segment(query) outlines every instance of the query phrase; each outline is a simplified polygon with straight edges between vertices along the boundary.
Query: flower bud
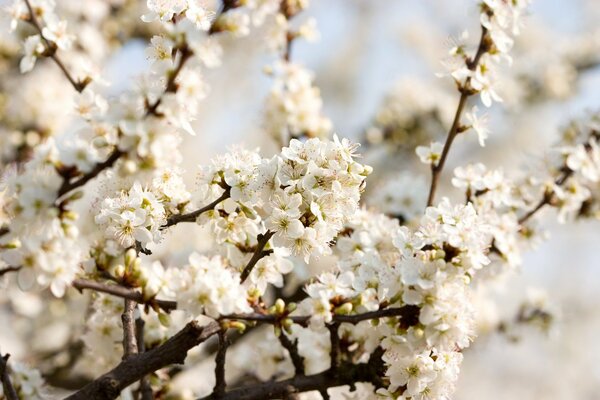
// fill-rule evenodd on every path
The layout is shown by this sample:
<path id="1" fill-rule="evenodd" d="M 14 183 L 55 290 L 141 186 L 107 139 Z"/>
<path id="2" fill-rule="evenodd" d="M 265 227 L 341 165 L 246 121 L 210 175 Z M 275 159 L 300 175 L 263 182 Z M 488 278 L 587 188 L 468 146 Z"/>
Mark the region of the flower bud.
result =
<path id="1" fill-rule="evenodd" d="M 285 310 L 285 302 L 281 299 L 280 298 L 276 300 L 275 305 L 275 310 L 277 314 L 283 314 Z"/>
<path id="2" fill-rule="evenodd" d="M 347 302 L 339 306 L 334 310 L 335 314 L 344 315 L 350 314 L 352 312 L 353 308 L 353 307 L 352 303 L 348 302 Z"/>

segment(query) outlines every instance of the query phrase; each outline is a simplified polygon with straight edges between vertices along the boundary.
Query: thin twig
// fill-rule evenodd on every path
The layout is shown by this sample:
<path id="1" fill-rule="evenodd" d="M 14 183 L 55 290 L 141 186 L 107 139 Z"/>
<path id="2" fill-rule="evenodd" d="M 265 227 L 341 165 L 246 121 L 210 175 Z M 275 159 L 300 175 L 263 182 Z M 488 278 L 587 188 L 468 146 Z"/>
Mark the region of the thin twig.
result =
<path id="1" fill-rule="evenodd" d="M 29 18 L 28 22 L 30 22 L 38 32 L 39 35 L 46 45 L 47 56 L 51 58 L 60 69 L 77 92 L 81 93 L 92 80 L 88 78 L 82 81 L 75 80 L 59 57 L 56 53 L 57 49 L 57 44 L 49 40 L 44 36 L 42 27 L 36 17 L 29 0 L 25 0 L 25 3 L 28 9 L 29 14 Z"/>
<path id="2" fill-rule="evenodd" d="M 12 383 L 9 373 L 8 361 L 10 354 L 5 355 L 0 357 L 0 378 L 2 382 L 3 393 L 7 400 L 19 400 L 17 393 Z"/>
<path id="3" fill-rule="evenodd" d="M 73 281 L 72 286 L 80 291 L 87 289 L 109 294 L 134 301 L 140 304 L 144 304 L 152 307 L 157 306 L 167 312 L 169 312 L 177 308 L 177 303 L 174 301 L 154 299 L 144 299 L 142 293 L 126 287 L 115 284 L 110 284 L 82 279 L 77 279 Z"/>
<path id="4" fill-rule="evenodd" d="M 85 289 L 93 290 L 132 300 L 142 304 L 159 307 L 168 312 L 177 309 L 177 301 L 155 299 L 145 300 L 140 292 L 115 284 L 107 284 L 99 282 L 81 279 L 76 279 L 72 285 L 77 289 L 81 291 Z M 381 318 L 392 317 L 401 317 L 403 326 L 413 326 L 418 320 L 420 311 L 419 307 L 411 305 L 405 305 L 401 307 L 384 308 L 379 310 L 351 315 L 344 315 L 334 314 L 332 317 L 332 322 L 356 324 L 362 321 Z M 250 321 L 259 323 L 276 324 L 281 322 L 282 317 L 278 315 L 255 313 L 249 313 L 247 314 L 232 314 L 220 316 L 218 321 L 231 320 L 235 320 Z M 289 316 L 283 317 L 291 320 L 295 323 L 303 326 L 307 325 L 311 317 L 309 314 L 304 316 Z"/>
<path id="5" fill-rule="evenodd" d="M 86 184 L 87 182 L 91 180 L 97 176 L 104 170 L 113 166 L 116 162 L 124 153 L 117 148 L 116 147 L 106 160 L 100 163 L 96 164 L 92 170 L 72 182 L 69 182 L 68 178 L 65 178 L 58 192 L 58 196 L 59 198 L 71 191 Z"/>
<path id="6" fill-rule="evenodd" d="M 165 229 L 172 226 L 182 222 L 195 222 L 200 215 L 208 211 L 213 210 L 215 206 L 230 197 L 230 191 L 228 187 L 223 194 L 219 198 L 207 205 L 195 211 L 185 214 L 175 215 L 169 218 L 166 224 L 161 227 L 161 229 Z"/>
<path id="7" fill-rule="evenodd" d="M 0 270 L 0 277 L 8 273 L 13 272 L 19 271 L 21 268 L 21 266 L 12 266 L 1 269 Z"/>
<path id="8" fill-rule="evenodd" d="M 242 271 L 240 278 L 242 283 L 246 280 L 259 260 L 263 258 L 267 253 L 262 252 L 271 238 L 275 233 L 271 231 L 267 230 L 267 232 L 263 234 L 258 234 L 258 241 L 256 249 L 251 258 L 247 264 Z"/>
<path id="9" fill-rule="evenodd" d="M 427 203 L 427 207 L 433 204 L 440 176 L 445 164 L 448 155 L 453 142 L 456 137 L 460 132 L 461 124 L 461 119 L 468 97 L 476 93 L 470 89 L 471 78 L 470 77 L 465 81 L 465 86 L 459 89 L 461 94 L 453 122 L 447 136 L 439 162 L 436 165 L 432 164 L 431 169 L 432 175 L 430 188 Z M 489 50 L 488 39 L 487 41 L 488 32 L 486 28 L 482 26 L 481 39 L 475 57 L 471 60 L 467 60 L 467 66 L 469 70 L 473 71 L 477 68 L 482 56 Z"/>

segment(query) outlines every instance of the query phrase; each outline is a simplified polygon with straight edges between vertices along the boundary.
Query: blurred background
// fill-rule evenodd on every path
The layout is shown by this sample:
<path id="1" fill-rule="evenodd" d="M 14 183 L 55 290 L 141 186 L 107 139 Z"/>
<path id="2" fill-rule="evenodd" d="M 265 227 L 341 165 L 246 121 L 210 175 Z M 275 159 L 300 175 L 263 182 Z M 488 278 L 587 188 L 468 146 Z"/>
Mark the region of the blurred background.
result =
<path id="1" fill-rule="evenodd" d="M 435 123 L 427 125 L 425 137 L 443 141 L 459 97 L 449 79 L 434 76 L 443 69 L 440 62 L 447 54 L 449 39 L 468 29 L 472 44 L 479 35 L 477 2 L 466 0 L 315 0 L 298 19 L 316 18 L 321 38 L 315 43 L 295 42 L 291 59 L 314 71 L 315 83 L 321 90 L 325 114 L 332 122 L 336 134 L 363 143 L 365 158 L 376 168 L 368 190 L 406 172 L 421 174 L 426 181 L 430 177 L 413 152 L 381 138 L 382 110 L 392 107 L 394 115 L 436 112 Z M 487 289 L 479 307 L 481 311 L 480 335 L 466 352 L 455 399 L 599 399 L 600 375 L 600 345 L 596 338 L 600 329 L 599 261 L 596 252 L 600 239 L 598 222 L 586 221 L 562 225 L 551 221 L 540 227 L 548 233 L 536 250 L 525 255 L 522 266 Z M 504 102 L 489 109 L 491 134 L 485 148 L 480 148 L 473 136 L 458 137 L 450 156 L 441 193 L 449 197 L 458 196 L 448 184 L 453 167 L 471 162 L 484 162 L 489 168 L 502 166 L 507 173 L 517 172 L 544 156 L 545 149 L 559 139 L 561 129 L 570 120 L 600 109 L 600 0 L 536 0 L 512 51 L 513 65 L 503 67 L 499 90 Z M 264 103 L 273 81 L 262 69 L 276 59 L 265 50 L 260 33 L 225 42 L 223 65 L 206 73 L 211 91 L 193 125 L 197 136 L 185 136 L 181 147 L 188 184 L 193 184 L 197 167 L 235 144 L 251 148 L 260 147 L 265 156 L 277 151 L 278 143 L 264 133 Z M 105 63 L 102 73 L 113 84 L 107 91 L 116 96 L 147 68 L 144 40 L 131 39 Z M 555 318 L 550 330 L 523 329 L 508 335 L 497 331 L 498 321 L 513 318 L 531 287 L 543 290 Z M 26 351 L 28 343 L 15 336 L 8 316 L 0 312 L 0 338 L 0 345 Z M 164 248 L 174 248 L 184 236 L 188 247 L 193 226 L 173 232 Z M 193 235 L 196 248 L 206 246 L 200 235 Z M 269 30 L 268 23 L 258 30 Z"/>

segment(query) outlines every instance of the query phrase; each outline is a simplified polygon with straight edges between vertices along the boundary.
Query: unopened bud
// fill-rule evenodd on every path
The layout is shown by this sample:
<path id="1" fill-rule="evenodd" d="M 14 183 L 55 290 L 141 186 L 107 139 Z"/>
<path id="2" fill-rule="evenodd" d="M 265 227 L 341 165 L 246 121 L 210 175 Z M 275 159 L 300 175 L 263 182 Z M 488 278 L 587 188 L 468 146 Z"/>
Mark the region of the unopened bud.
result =
<path id="1" fill-rule="evenodd" d="M 125 273 L 125 268 L 123 265 L 119 264 L 118 265 L 114 267 L 114 271 L 113 274 L 117 277 L 123 277 Z"/>
<path id="2" fill-rule="evenodd" d="M 277 314 L 283 314 L 283 313 L 285 310 L 285 302 L 281 299 L 280 298 L 276 300 L 275 305 L 275 310 Z"/>
<path id="3" fill-rule="evenodd" d="M 286 309 L 288 313 L 290 313 L 294 312 L 297 308 L 297 304 L 293 302 L 288 304 L 287 303 Z"/>
<path id="4" fill-rule="evenodd" d="M 351 313 L 353 309 L 353 307 L 352 303 L 348 302 L 347 302 L 338 307 L 334 310 L 335 314 L 346 315 Z"/>
<path id="5" fill-rule="evenodd" d="M 125 252 L 124 259 L 125 265 L 128 269 L 133 268 L 133 264 L 137 258 L 137 254 L 135 250 L 136 249 L 130 248 Z"/>
<path id="6" fill-rule="evenodd" d="M 163 313 L 158 313 L 158 318 L 161 325 L 165 327 L 169 327 L 171 324 L 171 319 L 170 315 Z"/>
<path id="7" fill-rule="evenodd" d="M 243 322 L 239 321 L 230 321 L 229 323 L 229 327 L 233 329 L 236 329 L 239 333 L 243 333 L 246 329 L 246 325 Z"/>

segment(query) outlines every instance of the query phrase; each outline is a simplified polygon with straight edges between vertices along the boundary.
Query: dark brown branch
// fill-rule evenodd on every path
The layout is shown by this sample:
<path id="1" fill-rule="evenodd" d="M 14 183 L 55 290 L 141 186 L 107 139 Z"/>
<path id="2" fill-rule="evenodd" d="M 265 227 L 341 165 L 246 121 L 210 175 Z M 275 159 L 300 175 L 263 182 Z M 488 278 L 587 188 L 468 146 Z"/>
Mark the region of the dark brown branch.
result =
<path id="1" fill-rule="evenodd" d="M 176 334 L 161 345 L 149 351 L 135 355 L 121 362 L 117 367 L 98 378 L 74 394 L 65 399 L 70 400 L 111 400 L 117 398 L 122 390 L 149 374 L 172 364 L 183 364 L 189 350 L 203 342 L 220 331 L 220 326 L 216 321 L 201 327 L 196 321 L 192 321 Z"/>
<path id="2" fill-rule="evenodd" d="M 137 340 L 135 319 L 134 314 L 137 307 L 137 301 L 125 298 L 124 303 L 124 310 L 121 317 L 123 328 L 123 361 L 138 353 L 138 349 Z"/>
<path id="3" fill-rule="evenodd" d="M 301 355 L 299 354 L 297 345 L 298 343 L 297 339 L 292 342 L 283 331 L 278 338 L 281 344 L 288 352 L 293 365 L 294 366 L 296 375 L 304 375 L 305 373 L 304 361 Z"/>
<path id="4" fill-rule="evenodd" d="M 116 284 L 109 284 L 81 279 L 77 279 L 73 282 L 72 286 L 81 291 L 85 289 L 93 290 L 132 300 L 142 304 L 159 307 L 168 312 L 177 309 L 177 302 L 173 301 L 156 299 L 144 300 L 142 293 L 136 291 Z M 399 317 L 410 326 L 414 325 L 415 319 L 418 320 L 420 310 L 419 307 L 411 305 L 405 305 L 401 307 L 386 308 L 374 311 L 351 315 L 344 315 L 334 314 L 332 317 L 333 322 L 356 324 L 362 321 L 380 318 L 391 317 Z M 260 323 L 275 324 L 279 323 L 282 317 L 278 315 L 255 313 L 247 314 L 232 314 L 219 317 L 219 321 L 228 320 L 236 320 L 251 321 Z M 299 325 L 306 326 L 311 316 L 288 316 L 284 317 Z"/>
<path id="5" fill-rule="evenodd" d="M 1 237 L 9 233 L 10 231 L 11 230 L 7 227 L 4 227 L 0 228 L 0 237 Z"/>
<path id="6" fill-rule="evenodd" d="M 339 357 L 340 345 L 340 340 L 338 331 L 340 323 L 339 322 L 335 322 L 327 326 L 330 336 L 330 343 L 331 347 L 330 352 L 330 356 L 331 362 L 330 369 L 335 371 L 338 367 L 340 361 Z"/>
<path id="7" fill-rule="evenodd" d="M 226 388 L 225 370 L 226 356 L 227 349 L 229 344 L 225 330 L 221 330 L 218 334 L 219 342 L 219 347 L 215 359 L 216 366 L 215 367 L 215 386 L 213 390 L 213 394 L 216 399 L 220 398 L 225 394 Z"/>
<path id="8" fill-rule="evenodd" d="M 476 93 L 470 87 L 471 77 L 466 80 L 464 87 L 459 88 L 461 94 L 453 122 L 447 136 L 439 162 L 435 165 L 431 165 L 432 178 L 427 203 L 427 207 L 433 204 L 440 176 L 443 169 L 451 147 L 454 140 L 461 131 L 461 119 L 468 97 Z M 471 60 L 467 60 L 467 66 L 469 70 L 474 71 L 477 67 L 482 57 L 489 49 L 488 36 L 488 32 L 486 28 L 482 26 L 481 39 L 475 57 Z"/>
<path id="9" fill-rule="evenodd" d="M 257 238 L 258 240 L 257 247 L 251 258 L 248 263 L 244 268 L 241 274 L 240 278 L 242 283 L 246 280 L 259 260 L 269 253 L 262 252 L 271 238 L 275 233 L 268 230 L 265 234 L 259 234 Z"/>
<path id="10" fill-rule="evenodd" d="M 71 191 L 86 184 L 89 181 L 93 179 L 97 176 L 104 170 L 113 166 L 120 157 L 124 154 L 116 148 L 115 149 L 106 160 L 100 163 L 96 164 L 92 170 L 78 178 L 73 182 L 69 182 L 69 178 L 65 178 L 58 192 L 58 196 L 59 198 Z"/>
<path id="11" fill-rule="evenodd" d="M 377 388 L 382 387 L 383 383 L 381 379 L 385 372 L 385 368 L 381 358 L 382 352 L 378 349 L 372 354 L 368 363 L 359 364 L 343 363 L 334 373 L 330 370 L 314 375 L 298 375 L 289 379 L 281 381 L 269 381 L 232 390 L 224 395 L 221 400 L 260 400 L 282 398 L 298 393 L 315 390 L 323 393 L 329 388 L 347 385 L 353 385 L 358 382 L 370 382 Z M 200 400 L 211 400 L 215 397 L 209 396 Z"/>
<path id="12" fill-rule="evenodd" d="M 87 78 L 82 81 L 75 80 L 56 53 L 57 49 L 57 44 L 49 40 L 43 35 L 43 30 L 36 17 L 29 0 L 24 0 L 29 13 L 29 18 L 28 22 L 34 27 L 45 44 L 46 50 L 44 55 L 51 58 L 60 69 L 77 92 L 81 93 L 91 81 L 91 79 Z"/>
<path id="13" fill-rule="evenodd" d="M 169 312 L 177 308 L 177 303 L 174 301 L 154 299 L 145 300 L 141 292 L 114 284 L 108 284 L 89 280 L 77 279 L 73 281 L 72 286 L 81 292 L 85 289 L 88 289 L 117 296 L 123 298 L 135 301 L 140 304 L 159 307 L 165 311 Z"/>
<path id="14" fill-rule="evenodd" d="M 342 315 L 334 314 L 332 317 L 332 322 L 356 324 L 362 321 L 387 317 L 401 317 L 402 323 L 406 323 L 410 326 L 414 325 L 418 320 L 420 311 L 419 307 L 411 305 L 404 305 L 406 306 L 389 308 L 352 315 Z M 255 313 L 253 314 L 232 314 L 227 316 L 223 316 L 219 319 L 254 321 L 254 322 L 271 324 L 278 323 L 282 317 L 276 315 Z M 311 316 L 286 316 L 291 320 L 298 325 L 306 326 Z"/>
<path id="15" fill-rule="evenodd" d="M 228 187 L 223 194 L 217 199 L 206 206 L 201 208 L 198 210 L 185 214 L 175 215 L 169 218 L 166 224 L 161 227 L 161 229 L 167 228 L 182 222 L 195 222 L 200 215 L 208 211 L 213 210 L 215 206 L 230 197 L 230 191 Z"/>
<path id="16" fill-rule="evenodd" d="M 1 277 L 5 274 L 18 271 L 21 269 L 21 266 L 12 266 L 1 269 L 0 270 L 0 277 Z"/>
<path id="17" fill-rule="evenodd" d="M 17 393 L 12 383 L 9 373 L 8 360 L 10 356 L 8 353 L 4 356 L 0 356 L 0 378 L 2 382 L 3 393 L 7 400 L 19 400 Z"/>
<path id="18" fill-rule="evenodd" d="M 136 319 L 136 337 L 138 349 L 138 353 L 145 353 L 144 333 L 145 321 L 140 317 Z M 140 379 L 139 387 L 140 399 L 143 400 L 153 400 L 154 396 L 150 383 L 148 376 L 145 376 Z"/>

